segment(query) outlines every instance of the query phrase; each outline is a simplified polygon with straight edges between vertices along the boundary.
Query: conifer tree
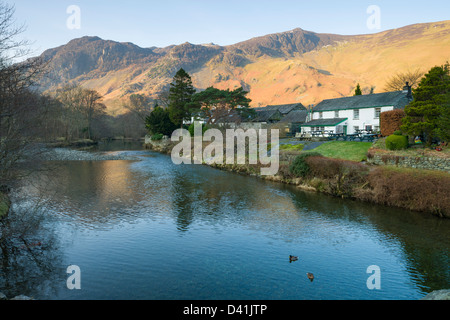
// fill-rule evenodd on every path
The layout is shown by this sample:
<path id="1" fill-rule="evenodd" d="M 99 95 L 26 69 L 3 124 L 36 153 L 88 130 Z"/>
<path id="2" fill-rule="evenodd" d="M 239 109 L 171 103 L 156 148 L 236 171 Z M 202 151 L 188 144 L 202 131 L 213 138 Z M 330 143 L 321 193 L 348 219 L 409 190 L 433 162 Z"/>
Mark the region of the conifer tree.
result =
<path id="1" fill-rule="evenodd" d="M 356 89 L 355 88 L 355 92 L 354 96 L 362 95 L 362 91 L 361 90 L 360 85 L 358 82 Z"/>
<path id="2" fill-rule="evenodd" d="M 193 106 L 192 101 L 192 97 L 196 91 L 193 86 L 191 78 L 189 74 L 182 68 L 175 74 L 173 81 L 170 85 L 169 96 L 168 98 L 169 102 L 168 109 L 170 118 L 173 123 L 179 127 L 183 127 L 183 120 L 190 120 L 191 110 Z"/>
<path id="3" fill-rule="evenodd" d="M 411 135 L 424 137 L 428 145 L 432 144 L 433 140 L 437 138 L 446 141 L 450 138 L 450 122 L 449 118 L 450 114 L 450 66 L 447 62 L 444 66 L 437 66 L 432 68 L 421 80 L 417 89 L 413 90 L 414 99 L 405 109 L 406 116 L 403 120 L 403 125 L 401 130 Z"/>

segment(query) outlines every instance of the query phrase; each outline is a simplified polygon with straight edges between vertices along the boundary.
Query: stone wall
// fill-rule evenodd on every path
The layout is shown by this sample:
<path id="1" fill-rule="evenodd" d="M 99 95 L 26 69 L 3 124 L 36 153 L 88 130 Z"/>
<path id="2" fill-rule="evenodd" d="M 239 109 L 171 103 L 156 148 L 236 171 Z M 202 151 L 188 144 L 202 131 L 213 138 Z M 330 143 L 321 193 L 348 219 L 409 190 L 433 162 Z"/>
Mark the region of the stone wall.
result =
<path id="1" fill-rule="evenodd" d="M 436 170 L 450 172 L 450 160 L 445 158 L 427 157 L 416 157 L 398 156 L 386 154 L 384 155 L 376 154 L 367 158 L 368 163 L 379 165 L 394 165 L 400 167 L 414 168 L 432 170 Z"/>

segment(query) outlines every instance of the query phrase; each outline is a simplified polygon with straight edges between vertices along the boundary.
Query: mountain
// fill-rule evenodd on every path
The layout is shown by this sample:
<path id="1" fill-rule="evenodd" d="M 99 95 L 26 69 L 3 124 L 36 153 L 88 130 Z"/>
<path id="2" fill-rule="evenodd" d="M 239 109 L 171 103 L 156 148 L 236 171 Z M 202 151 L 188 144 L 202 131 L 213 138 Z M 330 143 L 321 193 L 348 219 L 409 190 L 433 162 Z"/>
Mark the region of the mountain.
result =
<path id="1" fill-rule="evenodd" d="M 325 99 L 351 95 L 357 83 L 366 91 L 375 86 L 375 92 L 383 92 L 387 80 L 396 73 L 419 68 L 425 72 L 435 65 L 441 65 L 450 60 L 450 20 L 432 23 L 416 24 L 375 34 L 350 36 L 316 33 L 300 29 L 258 37 L 229 46 L 184 43 L 163 48 L 142 48 L 131 43 L 121 43 L 96 37 L 85 37 L 73 40 L 65 45 L 46 51 L 40 56 L 49 62 L 50 73 L 41 82 L 43 89 L 50 91 L 69 83 L 76 83 L 98 90 L 105 98 L 105 103 L 112 114 L 122 113 L 121 100 L 134 93 L 143 93 L 154 96 L 167 90 L 174 74 L 181 66 L 191 75 L 195 86 L 200 90 L 212 86 L 222 89 L 242 87 L 249 91 L 253 107 L 301 102 L 305 105 L 316 104 Z"/>

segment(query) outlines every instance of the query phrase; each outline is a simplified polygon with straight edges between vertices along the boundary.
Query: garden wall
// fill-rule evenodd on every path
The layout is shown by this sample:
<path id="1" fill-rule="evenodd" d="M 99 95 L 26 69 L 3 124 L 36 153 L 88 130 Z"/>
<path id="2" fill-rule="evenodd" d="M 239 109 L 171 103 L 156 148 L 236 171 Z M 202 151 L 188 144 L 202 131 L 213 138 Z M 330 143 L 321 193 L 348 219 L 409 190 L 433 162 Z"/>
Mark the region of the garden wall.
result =
<path id="1" fill-rule="evenodd" d="M 445 158 L 427 157 L 412 157 L 391 155 L 387 154 L 383 155 L 379 154 L 371 155 L 369 153 L 368 157 L 367 162 L 372 164 L 379 165 L 394 165 L 399 167 L 414 168 L 430 170 L 436 170 L 450 172 L 450 160 Z"/>

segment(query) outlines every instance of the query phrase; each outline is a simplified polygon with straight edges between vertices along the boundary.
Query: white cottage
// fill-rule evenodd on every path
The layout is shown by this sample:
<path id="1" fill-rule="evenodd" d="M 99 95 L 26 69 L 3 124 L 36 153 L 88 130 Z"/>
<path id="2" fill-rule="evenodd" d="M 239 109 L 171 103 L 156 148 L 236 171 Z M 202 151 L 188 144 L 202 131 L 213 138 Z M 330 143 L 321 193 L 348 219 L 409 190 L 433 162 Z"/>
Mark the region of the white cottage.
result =
<path id="1" fill-rule="evenodd" d="M 404 90 L 400 91 L 363 95 L 325 100 L 320 103 L 311 111 L 307 122 L 302 125 L 302 133 L 320 132 L 354 134 L 360 131 L 371 131 L 378 132 L 380 129 L 380 113 L 397 109 L 402 109 L 412 101 L 412 96 L 411 87 L 407 84 Z"/>

